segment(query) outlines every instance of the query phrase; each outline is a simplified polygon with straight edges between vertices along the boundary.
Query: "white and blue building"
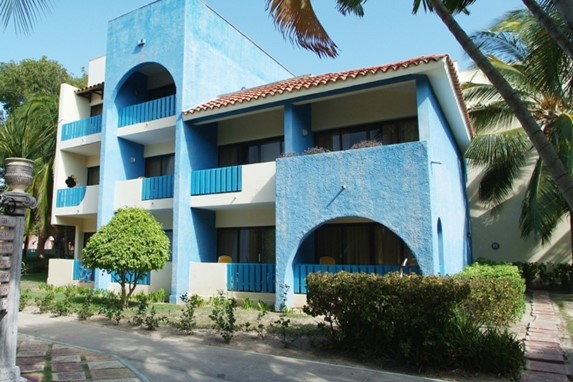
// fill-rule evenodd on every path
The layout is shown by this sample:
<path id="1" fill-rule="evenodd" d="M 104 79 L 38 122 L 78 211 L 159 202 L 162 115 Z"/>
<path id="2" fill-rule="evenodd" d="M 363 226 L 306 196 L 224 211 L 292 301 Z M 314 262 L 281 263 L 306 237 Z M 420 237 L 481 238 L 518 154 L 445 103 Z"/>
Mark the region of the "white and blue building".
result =
<path id="1" fill-rule="evenodd" d="M 452 274 L 461 271 L 471 260 L 470 226 L 465 166 L 462 155 L 471 138 L 471 129 L 461 95 L 454 63 L 445 55 L 416 58 L 393 64 L 329 74 L 296 77 L 199 0 L 159 0 L 109 22 L 106 55 L 90 62 L 88 87 L 81 89 L 62 84 L 54 188 L 52 223 L 75 227 L 75 260 L 51 260 L 49 281 L 82 279 L 81 250 L 91 235 L 110 220 L 117 207 L 134 206 L 148 209 L 161 222 L 172 241 L 172 259 L 164 270 L 151 273 L 145 282 L 148 289 L 165 288 L 174 302 L 184 293 L 212 295 L 222 288 L 239 297 L 252 293 L 278 305 L 286 291 L 288 305 L 304 304 L 305 274 L 319 270 L 384 273 L 399 270 L 424 274 Z M 96 288 L 114 288 L 113 276 L 96 271 L 93 282 Z M 77 185 L 67 188 L 66 179 L 72 175 Z"/>

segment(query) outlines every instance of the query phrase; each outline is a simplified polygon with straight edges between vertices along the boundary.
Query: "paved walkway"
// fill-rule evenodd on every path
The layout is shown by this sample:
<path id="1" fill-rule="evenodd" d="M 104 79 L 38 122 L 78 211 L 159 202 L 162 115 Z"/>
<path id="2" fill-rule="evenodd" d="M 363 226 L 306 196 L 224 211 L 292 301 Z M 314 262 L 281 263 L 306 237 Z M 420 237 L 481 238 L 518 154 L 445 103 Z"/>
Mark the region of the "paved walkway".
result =
<path id="1" fill-rule="evenodd" d="M 18 355 L 17 362 L 21 369 L 21 374 L 29 381 L 89 381 L 112 382 L 185 381 L 301 381 L 386 381 L 407 382 L 432 380 L 406 375 L 380 372 L 368 369 L 354 368 L 235 350 L 222 347 L 213 347 L 189 344 L 182 339 L 164 339 L 142 334 L 127 333 L 114 329 L 83 324 L 75 320 L 56 320 L 43 316 L 23 313 L 19 315 L 20 327 Z M 521 382 L 568 382 L 573 373 L 562 346 L 563 342 L 571 343 L 569 338 L 560 338 L 559 325 L 563 325 L 557 308 L 546 292 L 534 291 L 526 313 L 517 328 L 517 337 L 525 339 L 526 355 L 526 368 L 521 377 Z"/>
<path id="2" fill-rule="evenodd" d="M 525 338 L 526 358 L 526 369 L 523 373 L 520 380 L 522 382 L 567 382 L 572 374 L 571 366 L 566 358 L 564 350 L 560 344 L 566 340 L 571 340 L 560 338 L 559 325 L 566 325 L 562 322 L 558 307 L 551 300 L 548 292 L 540 291 L 534 291 L 532 295 L 529 317 L 524 318 L 529 321 Z"/>
<path id="3" fill-rule="evenodd" d="M 21 376 L 31 382 L 54 381 L 88 381 L 111 382 L 134 382 L 147 381 L 139 377 L 137 372 L 120 359 L 114 356 L 101 353 L 95 351 L 53 342 L 22 334 L 19 334 L 18 344 L 17 363 L 20 368 Z"/>

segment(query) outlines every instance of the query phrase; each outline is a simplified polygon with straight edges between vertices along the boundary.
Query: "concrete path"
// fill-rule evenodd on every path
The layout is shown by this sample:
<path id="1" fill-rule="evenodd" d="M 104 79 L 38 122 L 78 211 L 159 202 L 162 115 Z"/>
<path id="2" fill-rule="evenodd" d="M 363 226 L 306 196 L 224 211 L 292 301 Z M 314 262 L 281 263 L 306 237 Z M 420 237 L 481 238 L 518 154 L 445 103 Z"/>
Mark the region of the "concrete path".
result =
<path id="1" fill-rule="evenodd" d="M 409 382 L 437 381 L 438 380 L 310 361 L 237 350 L 221 347 L 199 345 L 186 341 L 184 337 L 163 339 L 156 336 L 123 331 L 112 328 L 83 324 L 75 320 L 52 319 L 44 316 L 27 313 L 21 313 L 18 318 L 22 344 L 27 346 L 33 340 L 48 343 L 55 343 L 56 349 L 60 348 L 68 349 L 61 355 L 69 357 L 59 359 L 71 361 L 74 355 L 79 356 L 74 359 L 81 364 L 81 370 L 84 374 L 76 374 L 74 379 L 67 379 L 65 374 L 52 381 L 88 380 L 113 382 L 128 382 L 141 381 L 145 382 L 230 381 L 266 381 L 279 382 L 296 381 L 319 382 L 352 382 L 356 381 Z M 108 359 L 96 359 L 105 355 L 113 357 Z M 123 377 L 112 373 L 122 371 Z M 54 358 L 52 346 L 52 368 Z"/>

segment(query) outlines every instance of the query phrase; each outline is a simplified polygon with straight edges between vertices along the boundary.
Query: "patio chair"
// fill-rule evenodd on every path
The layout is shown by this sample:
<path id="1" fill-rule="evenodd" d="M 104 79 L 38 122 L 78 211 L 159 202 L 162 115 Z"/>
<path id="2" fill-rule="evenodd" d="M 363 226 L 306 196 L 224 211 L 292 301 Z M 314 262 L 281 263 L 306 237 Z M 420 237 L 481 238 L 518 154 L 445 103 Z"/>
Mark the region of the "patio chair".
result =
<path id="1" fill-rule="evenodd" d="M 218 262 L 221 263 L 231 263 L 232 261 L 232 260 L 231 256 L 223 255 L 218 257 Z"/>
<path id="2" fill-rule="evenodd" d="M 324 256 L 320 258 L 320 264 L 328 265 L 332 265 L 336 264 L 336 263 L 335 259 L 329 256 Z"/>

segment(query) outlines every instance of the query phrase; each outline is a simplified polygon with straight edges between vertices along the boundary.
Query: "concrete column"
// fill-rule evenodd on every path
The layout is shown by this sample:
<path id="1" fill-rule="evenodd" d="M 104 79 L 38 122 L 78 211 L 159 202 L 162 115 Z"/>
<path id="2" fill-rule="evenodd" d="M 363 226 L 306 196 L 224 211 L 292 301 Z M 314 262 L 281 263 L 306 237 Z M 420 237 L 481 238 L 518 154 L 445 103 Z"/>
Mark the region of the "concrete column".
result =
<path id="1" fill-rule="evenodd" d="M 7 183 L 14 191 L 0 194 L 0 382 L 14 382 L 26 381 L 20 375 L 20 369 L 16 365 L 17 333 L 18 325 L 17 320 L 19 308 L 22 243 L 24 231 L 24 216 L 26 208 L 35 208 L 36 204 L 35 198 L 22 191 L 25 186 L 21 188 L 11 184 L 12 177 L 6 176 Z M 7 175 L 11 172 L 7 163 Z M 31 181 L 31 168 L 30 167 L 29 177 Z"/>

